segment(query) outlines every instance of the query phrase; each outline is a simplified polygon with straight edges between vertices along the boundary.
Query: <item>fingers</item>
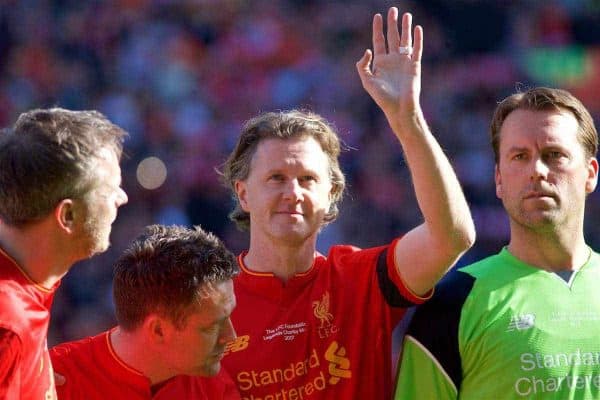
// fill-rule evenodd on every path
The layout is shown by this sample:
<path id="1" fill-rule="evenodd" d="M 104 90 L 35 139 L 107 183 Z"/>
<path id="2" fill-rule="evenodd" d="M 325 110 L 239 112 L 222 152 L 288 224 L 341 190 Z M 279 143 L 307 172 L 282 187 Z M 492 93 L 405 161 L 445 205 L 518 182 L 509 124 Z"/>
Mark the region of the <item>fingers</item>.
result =
<path id="1" fill-rule="evenodd" d="M 399 47 L 401 42 L 400 35 L 398 28 L 398 10 L 396 7 L 392 7 L 388 10 L 387 19 L 387 36 L 388 48 L 389 52 L 396 51 Z M 403 32 L 404 35 L 404 29 Z"/>
<path id="2" fill-rule="evenodd" d="M 414 28 L 414 42 L 413 44 L 412 14 L 407 12 L 402 15 L 401 34 L 398 28 L 398 17 L 399 15 L 397 7 L 392 7 L 388 10 L 387 19 L 387 31 L 385 36 L 383 32 L 383 19 L 381 14 L 375 14 L 373 18 L 372 32 L 373 48 L 373 56 L 382 55 L 394 52 L 399 53 L 401 48 L 408 49 L 412 48 L 412 60 L 420 61 L 422 56 L 423 46 L 423 31 L 421 25 Z M 411 54 L 406 52 L 401 52 L 401 54 L 406 54 L 411 56 Z M 386 35 L 388 47 L 386 51 Z"/>
<path id="3" fill-rule="evenodd" d="M 375 54 L 386 54 L 385 38 L 383 34 L 383 22 L 381 14 L 375 14 L 373 20 L 373 31 L 372 35 L 373 41 L 373 49 Z"/>
<path id="4" fill-rule="evenodd" d="M 412 57 L 413 61 L 415 61 L 420 62 L 422 58 L 423 46 L 423 31 L 422 26 L 418 25 L 415 28 L 415 35 L 413 49 L 413 53 Z"/>
<path id="5" fill-rule="evenodd" d="M 412 15 L 409 13 L 404 13 L 402 19 L 402 35 L 400 39 L 400 46 L 407 47 L 412 47 Z M 397 21 L 396 23 L 396 32 L 397 30 Z"/>

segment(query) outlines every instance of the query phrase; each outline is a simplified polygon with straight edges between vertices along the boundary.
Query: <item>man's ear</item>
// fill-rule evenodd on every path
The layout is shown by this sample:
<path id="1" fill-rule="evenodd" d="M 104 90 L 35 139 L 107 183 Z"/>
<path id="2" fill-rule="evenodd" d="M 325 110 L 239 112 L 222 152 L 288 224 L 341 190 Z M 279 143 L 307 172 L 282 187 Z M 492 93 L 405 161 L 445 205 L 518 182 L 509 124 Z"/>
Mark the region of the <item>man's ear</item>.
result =
<path id="1" fill-rule="evenodd" d="M 597 185 L 598 181 L 598 177 L 599 167 L 598 162 L 596 158 L 591 158 L 588 163 L 588 177 L 586 181 L 585 188 L 587 194 L 592 193 L 595 189 Z"/>
<path id="2" fill-rule="evenodd" d="M 172 323 L 161 317 L 155 314 L 150 314 L 145 320 L 143 324 L 143 328 L 148 338 L 154 343 L 163 344 L 168 343 L 174 332 L 174 327 Z"/>
<path id="3" fill-rule="evenodd" d="M 498 164 L 496 164 L 495 169 L 495 180 L 496 194 L 497 198 L 502 199 L 503 194 L 502 187 L 502 182 L 501 175 L 500 173 Z"/>
<path id="4" fill-rule="evenodd" d="M 70 234 L 74 232 L 75 226 L 75 205 L 73 199 L 64 199 L 59 202 L 54 211 L 55 219 L 59 226 L 66 232 Z"/>
<path id="5" fill-rule="evenodd" d="M 245 182 L 241 180 L 237 180 L 234 184 L 237 197 L 240 205 L 243 211 L 248 212 L 248 206 L 246 196 L 247 191 Z"/>

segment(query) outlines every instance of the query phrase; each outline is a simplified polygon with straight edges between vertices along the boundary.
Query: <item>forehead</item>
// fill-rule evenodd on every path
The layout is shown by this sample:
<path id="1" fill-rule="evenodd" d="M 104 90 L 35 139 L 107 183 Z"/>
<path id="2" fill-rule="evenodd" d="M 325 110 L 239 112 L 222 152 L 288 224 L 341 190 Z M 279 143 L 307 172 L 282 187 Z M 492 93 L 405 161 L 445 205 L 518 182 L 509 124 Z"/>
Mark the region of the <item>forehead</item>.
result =
<path id="1" fill-rule="evenodd" d="M 109 182 L 116 182 L 120 183 L 121 175 L 121 171 L 118 157 L 113 150 L 106 148 L 102 148 L 97 154 L 92 163 L 92 169 L 97 181 L 104 183 Z"/>
<path id="2" fill-rule="evenodd" d="M 236 306 L 236 298 L 234 292 L 232 279 L 215 284 L 204 285 L 200 290 L 200 302 L 193 305 L 187 310 L 183 330 L 186 331 L 194 331 L 199 328 L 205 328 L 221 322 L 231 315 Z"/>
<path id="3" fill-rule="evenodd" d="M 579 143 L 578 136 L 578 122 L 574 115 L 568 111 L 554 110 L 535 111 L 531 110 L 517 109 L 509 114 L 506 118 L 500 130 L 500 149 L 508 149 L 514 146 L 525 146 L 534 145 L 538 146 L 553 145 L 557 145 L 569 147 Z"/>
<path id="4" fill-rule="evenodd" d="M 236 300 L 232 280 L 229 279 L 225 281 L 213 284 L 203 286 L 200 290 L 200 294 L 201 300 L 194 313 L 204 320 L 217 319 L 230 314 L 236 306 Z"/>
<path id="5" fill-rule="evenodd" d="M 305 135 L 283 139 L 275 138 L 262 139 L 259 143 L 251 162 L 251 169 L 268 169 L 279 168 L 287 164 L 303 164 L 314 169 L 322 166 L 328 169 L 329 161 L 319 142 L 311 136 Z"/>

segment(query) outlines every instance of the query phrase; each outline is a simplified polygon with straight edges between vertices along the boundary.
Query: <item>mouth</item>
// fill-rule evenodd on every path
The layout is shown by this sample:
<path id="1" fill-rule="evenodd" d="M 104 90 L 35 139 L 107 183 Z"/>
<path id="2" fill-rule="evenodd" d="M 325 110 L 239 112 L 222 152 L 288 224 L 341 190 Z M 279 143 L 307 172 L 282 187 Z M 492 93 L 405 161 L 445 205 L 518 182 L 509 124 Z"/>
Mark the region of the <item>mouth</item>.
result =
<path id="1" fill-rule="evenodd" d="M 276 214 L 286 215 L 290 215 L 294 216 L 295 215 L 299 216 L 303 216 L 303 213 L 295 211 L 278 211 L 280 212 L 276 212 Z"/>
<path id="2" fill-rule="evenodd" d="M 554 199 L 554 194 L 546 192 L 534 192 L 527 194 L 525 197 L 526 201 L 528 199 Z"/>

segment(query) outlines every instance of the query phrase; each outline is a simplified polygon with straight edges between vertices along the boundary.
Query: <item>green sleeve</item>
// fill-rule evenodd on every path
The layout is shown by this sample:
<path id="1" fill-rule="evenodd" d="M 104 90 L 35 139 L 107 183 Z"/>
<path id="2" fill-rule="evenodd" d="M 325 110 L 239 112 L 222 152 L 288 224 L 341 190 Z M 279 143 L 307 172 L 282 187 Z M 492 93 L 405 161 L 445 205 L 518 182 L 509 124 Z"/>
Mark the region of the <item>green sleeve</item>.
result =
<path id="1" fill-rule="evenodd" d="M 437 361 L 430 352 L 411 336 L 407 335 L 404 340 L 401 358 L 398 367 L 398 374 L 395 395 L 395 400 L 408 400 L 413 399 L 417 400 L 430 399 L 442 400 L 453 399 L 457 399 L 457 390 L 450 378 L 441 367 Z"/>

